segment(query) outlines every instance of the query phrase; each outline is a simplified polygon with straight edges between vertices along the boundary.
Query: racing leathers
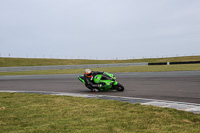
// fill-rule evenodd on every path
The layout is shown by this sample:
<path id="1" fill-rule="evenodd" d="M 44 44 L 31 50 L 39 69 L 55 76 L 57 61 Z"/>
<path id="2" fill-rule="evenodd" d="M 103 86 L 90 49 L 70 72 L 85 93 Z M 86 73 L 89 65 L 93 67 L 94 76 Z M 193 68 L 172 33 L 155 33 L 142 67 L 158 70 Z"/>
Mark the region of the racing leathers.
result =
<path id="1" fill-rule="evenodd" d="M 103 84 L 98 84 L 94 83 L 93 79 L 96 75 L 101 74 L 105 73 L 104 72 L 92 71 L 92 74 L 91 78 L 87 77 L 84 73 L 85 86 L 92 91 L 97 91 L 99 87 L 100 88 L 102 85 Z"/>

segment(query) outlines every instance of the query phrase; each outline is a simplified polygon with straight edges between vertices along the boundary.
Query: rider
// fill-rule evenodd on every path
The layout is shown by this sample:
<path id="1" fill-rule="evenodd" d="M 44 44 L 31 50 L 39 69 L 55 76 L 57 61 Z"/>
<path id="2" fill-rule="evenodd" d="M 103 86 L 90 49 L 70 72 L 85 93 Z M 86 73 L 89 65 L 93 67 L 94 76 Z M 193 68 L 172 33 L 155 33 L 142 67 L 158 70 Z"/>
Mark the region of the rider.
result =
<path id="1" fill-rule="evenodd" d="M 90 69 L 86 69 L 84 74 L 85 86 L 90 89 L 90 90 L 94 92 L 94 91 L 98 91 L 98 87 L 99 89 L 102 85 L 103 84 L 98 84 L 94 83 L 93 78 L 98 74 L 102 74 L 105 72 L 91 71 Z"/>

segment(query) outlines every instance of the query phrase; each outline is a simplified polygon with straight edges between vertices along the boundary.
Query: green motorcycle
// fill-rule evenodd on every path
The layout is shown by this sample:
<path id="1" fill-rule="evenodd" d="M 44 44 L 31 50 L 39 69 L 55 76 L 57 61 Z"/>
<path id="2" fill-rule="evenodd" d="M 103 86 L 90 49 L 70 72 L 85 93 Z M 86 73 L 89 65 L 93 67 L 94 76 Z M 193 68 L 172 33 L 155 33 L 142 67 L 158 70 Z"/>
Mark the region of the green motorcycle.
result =
<path id="1" fill-rule="evenodd" d="M 93 78 L 94 83 L 98 84 L 102 84 L 103 85 L 99 88 L 95 88 L 98 89 L 100 91 L 107 91 L 111 90 L 124 91 L 124 86 L 119 83 L 116 81 L 116 77 L 109 73 L 105 72 L 103 74 L 99 74 L 94 77 Z M 84 75 L 80 75 L 79 77 L 78 75 L 78 78 L 81 82 L 85 84 Z"/>

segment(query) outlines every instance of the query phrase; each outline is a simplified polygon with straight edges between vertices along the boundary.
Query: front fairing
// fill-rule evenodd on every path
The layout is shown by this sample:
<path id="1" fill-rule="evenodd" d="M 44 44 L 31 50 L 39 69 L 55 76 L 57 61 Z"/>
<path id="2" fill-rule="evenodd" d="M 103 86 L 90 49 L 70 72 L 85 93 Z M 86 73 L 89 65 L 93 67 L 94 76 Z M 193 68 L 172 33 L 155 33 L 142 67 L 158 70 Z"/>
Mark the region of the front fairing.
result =
<path id="1" fill-rule="evenodd" d="M 116 85 L 117 84 L 117 80 L 116 82 L 115 79 L 113 75 L 111 74 L 105 73 L 103 74 L 107 74 L 110 78 L 105 80 L 106 79 L 102 80 L 103 78 L 102 74 L 101 76 L 100 74 L 95 76 L 94 79 L 94 83 L 98 84 L 102 84 L 102 87 L 98 89 L 101 89 L 99 90 L 111 89 L 113 85 Z"/>

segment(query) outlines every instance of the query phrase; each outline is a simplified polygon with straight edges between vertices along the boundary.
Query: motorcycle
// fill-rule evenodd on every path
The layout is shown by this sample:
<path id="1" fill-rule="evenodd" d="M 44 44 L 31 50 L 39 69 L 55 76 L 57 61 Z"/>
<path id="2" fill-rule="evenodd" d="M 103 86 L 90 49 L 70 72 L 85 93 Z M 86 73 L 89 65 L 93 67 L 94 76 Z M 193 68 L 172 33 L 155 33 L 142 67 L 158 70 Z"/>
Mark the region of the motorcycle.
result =
<path id="1" fill-rule="evenodd" d="M 99 74 L 94 77 L 93 78 L 94 83 L 98 84 L 102 84 L 103 85 L 99 88 L 96 88 L 100 91 L 106 91 L 113 90 L 122 91 L 120 92 L 124 91 L 124 86 L 116 81 L 116 77 L 112 74 L 105 72 L 103 74 Z M 85 84 L 84 75 L 80 75 L 79 77 L 78 75 L 78 78 L 81 82 Z"/>

